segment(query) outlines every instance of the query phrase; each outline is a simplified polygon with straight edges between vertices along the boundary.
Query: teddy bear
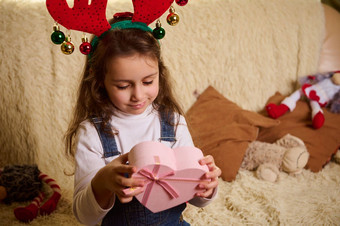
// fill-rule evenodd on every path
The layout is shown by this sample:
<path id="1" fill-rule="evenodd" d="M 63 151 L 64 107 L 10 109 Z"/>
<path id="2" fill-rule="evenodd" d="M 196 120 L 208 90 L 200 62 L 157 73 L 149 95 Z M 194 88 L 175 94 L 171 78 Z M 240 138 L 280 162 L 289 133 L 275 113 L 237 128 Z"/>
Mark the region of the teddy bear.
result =
<path id="1" fill-rule="evenodd" d="M 258 141 L 254 141 L 250 143 L 245 153 L 243 160 L 241 164 L 241 169 L 252 170 L 256 170 L 256 176 L 260 179 L 267 181 L 273 182 L 277 181 L 280 171 L 283 171 L 291 175 L 296 175 L 302 172 L 302 170 L 306 165 L 309 158 L 309 154 L 305 145 L 303 141 L 297 137 L 290 134 L 287 134 L 281 138 L 274 143 L 269 143 Z"/>
<path id="2" fill-rule="evenodd" d="M 334 71 L 334 72 L 305 76 L 300 79 L 300 83 L 302 84 L 301 88 L 297 90 L 283 100 L 281 104 L 277 105 L 273 103 L 269 103 L 266 107 L 267 112 L 270 117 L 275 119 L 285 114 L 286 112 L 295 110 L 296 103 L 301 97 L 303 95 L 308 98 L 312 111 L 312 122 L 313 128 L 318 129 L 322 127 L 325 120 L 323 112 L 321 108 L 331 104 L 332 105 L 330 108 L 332 112 L 339 112 L 340 106 L 340 71 Z"/>
<path id="3" fill-rule="evenodd" d="M 18 207 L 14 209 L 14 215 L 19 220 L 26 223 L 37 217 L 39 211 L 41 215 L 48 215 L 55 210 L 61 195 L 61 191 L 59 186 L 56 181 L 40 171 L 36 165 L 10 165 L 0 169 L 0 202 L 4 202 L 6 204 L 10 204 L 13 202 L 18 202 L 31 201 L 31 203 L 24 207 Z M 43 181 L 53 190 L 52 196 L 41 206 L 44 198 L 44 194 L 42 191 Z"/>

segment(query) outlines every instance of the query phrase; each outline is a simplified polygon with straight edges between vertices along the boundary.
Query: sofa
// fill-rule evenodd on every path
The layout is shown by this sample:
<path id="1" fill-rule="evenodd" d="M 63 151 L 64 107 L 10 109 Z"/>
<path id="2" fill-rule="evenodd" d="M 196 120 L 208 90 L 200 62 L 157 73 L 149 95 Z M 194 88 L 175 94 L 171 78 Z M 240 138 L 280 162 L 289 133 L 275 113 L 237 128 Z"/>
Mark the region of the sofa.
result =
<path id="1" fill-rule="evenodd" d="M 189 0 L 188 4 L 182 7 L 174 4 L 175 10 L 181 17 L 177 26 L 169 26 L 166 21 L 167 12 L 160 19 L 167 35 L 161 41 L 164 60 L 171 73 L 175 93 L 186 114 L 187 120 L 195 143 L 204 153 L 213 155 L 223 174 L 219 180 L 218 198 L 207 207 L 199 208 L 189 205 L 184 213 L 185 219 L 193 225 L 338 225 L 340 221 L 340 165 L 334 160 L 340 144 L 339 115 L 331 113 L 325 108 L 326 121 L 324 127 L 316 131 L 310 127 L 309 107 L 305 100 L 298 101 L 298 111 L 276 120 L 269 118 L 263 109 L 269 101 L 277 102 L 301 86 L 298 81 L 301 76 L 340 70 L 340 13 L 316 0 Z M 53 44 L 50 39 L 54 22 L 47 11 L 44 0 L 27 1 L 2 0 L 0 10 L 0 60 L 0 132 L 0 167 L 10 164 L 37 164 L 40 170 L 56 179 L 62 190 L 62 197 L 55 212 L 48 216 L 40 216 L 29 224 L 34 225 L 79 225 L 72 213 L 73 176 L 68 174 L 73 171 L 73 164 L 65 157 L 63 138 L 75 101 L 76 90 L 84 64 L 85 56 L 79 52 L 78 47 L 81 43 L 82 32 L 61 30 L 69 33 L 76 48 L 72 55 L 64 55 L 58 46 Z M 253 171 L 238 169 L 245 151 L 250 143 L 256 140 L 271 143 L 287 132 L 303 139 L 311 155 L 310 161 L 300 175 L 292 176 L 281 171 L 277 182 L 269 182 L 258 179 Z M 14 218 L 13 208 L 27 203 L 14 203 L 10 205 L 0 204 L 0 225 L 23 225 Z M 133 11 L 131 0 L 112 0 L 108 2 L 107 15 L 108 19 L 117 11 Z M 290 121 L 299 121 L 300 134 Z"/>

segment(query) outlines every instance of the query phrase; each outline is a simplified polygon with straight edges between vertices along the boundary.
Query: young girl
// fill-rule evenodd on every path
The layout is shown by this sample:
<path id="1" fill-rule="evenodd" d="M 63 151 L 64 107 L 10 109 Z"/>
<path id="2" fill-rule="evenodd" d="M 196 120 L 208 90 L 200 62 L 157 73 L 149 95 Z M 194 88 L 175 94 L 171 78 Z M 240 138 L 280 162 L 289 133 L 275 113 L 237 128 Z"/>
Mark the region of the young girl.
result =
<path id="1" fill-rule="evenodd" d="M 180 108 L 174 98 L 170 88 L 168 72 L 161 58 L 159 41 L 152 36 L 152 31 L 148 26 L 128 20 L 114 21 L 111 29 L 99 38 L 95 37 L 93 41 L 95 50 L 87 60 L 83 76 L 78 93 L 78 97 L 73 119 L 66 134 L 67 148 L 67 153 L 75 158 L 76 165 L 73 210 L 75 215 L 80 222 L 90 226 L 102 221 L 102 225 L 188 225 L 181 217 L 181 213 L 185 209 L 186 203 L 158 213 L 153 213 L 139 203 L 134 196 L 144 190 L 139 190 L 127 195 L 122 192 L 127 187 L 144 186 L 143 181 L 129 177 L 137 170 L 134 166 L 128 164 L 128 153 L 133 146 L 144 141 L 159 141 L 173 148 L 181 146 L 193 146 L 192 140 Z M 208 166 L 209 170 L 205 175 L 211 182 L 198 184 L 205 192 L 199 192 L 189 203 L 201 207 L 207 205 L 215 195 L 219 176 L 222 172 L 215 164 L 212 156 L 207 156 L 200 160 L 200 164 Z"/>

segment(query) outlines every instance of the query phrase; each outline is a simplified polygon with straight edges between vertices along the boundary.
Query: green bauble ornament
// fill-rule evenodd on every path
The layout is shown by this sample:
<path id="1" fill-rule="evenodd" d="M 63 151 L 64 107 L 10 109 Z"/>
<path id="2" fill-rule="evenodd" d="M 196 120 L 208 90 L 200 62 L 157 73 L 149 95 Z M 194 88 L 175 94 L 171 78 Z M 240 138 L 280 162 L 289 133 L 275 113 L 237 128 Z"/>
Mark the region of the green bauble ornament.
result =
<path id="1" fill-rule="evenodd" d="M 56 23 L 53 27 L 54 32 L 51 35 L 51 39 L 54 44 L 62 44 L 65 40 L 65 36 L 63 32 L 61 31 L 60 30 L 58 23 L 57 25 Z"/>
<path id="2" fill-rule="evenodd" d="M 54 44 L 58 44 L 58 45 L 63 43 L 65 39 L 65 36 L 63 32 L 59 31 L 54 31 L 51 35 L 51 39 Z"/>
<path id="3" fill-rule="evenodd" d="M 157 28 L 156 27 L 153 31 L 153 35 L 156 39 L 160 39 L 164 38 L 165 34 L 165 30 L 161 27 Z"/>
<path id="4" fill-rule="evenodd" d="M 156 23 L 156 27 L 153 31 L 153 35 L 156 39 L 160 39 L 164 38 L 165 34 L 165 30 L 161 27 L 161 24 L 159 20 Z"/>

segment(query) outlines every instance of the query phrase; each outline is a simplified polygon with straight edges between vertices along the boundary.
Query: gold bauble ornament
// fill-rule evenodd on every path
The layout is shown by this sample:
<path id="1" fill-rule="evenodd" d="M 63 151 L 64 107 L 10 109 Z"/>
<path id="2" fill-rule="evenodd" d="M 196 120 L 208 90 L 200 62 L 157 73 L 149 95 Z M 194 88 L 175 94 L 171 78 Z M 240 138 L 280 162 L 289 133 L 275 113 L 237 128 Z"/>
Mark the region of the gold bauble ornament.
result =
<path id="1" fill-rule="evenodd" d="M 175 9 L 171 6 L 169 11 L 170 13 L 167 17 L 167 21 L 169 25 L 173 26 L 177 25 L 180 19 L 178 14 L 175 13 Z"/>
<path id="2" fill-rule="evenodd" d="M 74 46 L 72 42 L 71 41 L 71 37 L 67 36 L 69 37 L 66 37 L 65 41 L 61 44 L 61 50 L 64 54 L 68 55 L 73 53 L 74 49 Z"/>

